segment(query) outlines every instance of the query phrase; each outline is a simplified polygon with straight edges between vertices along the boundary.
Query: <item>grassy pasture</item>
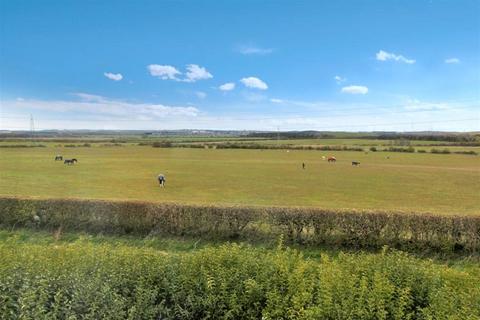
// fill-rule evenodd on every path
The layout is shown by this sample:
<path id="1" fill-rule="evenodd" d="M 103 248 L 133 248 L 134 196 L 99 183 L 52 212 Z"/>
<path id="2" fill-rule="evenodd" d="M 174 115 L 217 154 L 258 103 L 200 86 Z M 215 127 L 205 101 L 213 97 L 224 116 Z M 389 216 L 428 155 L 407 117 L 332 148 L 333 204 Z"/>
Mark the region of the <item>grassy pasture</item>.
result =
<path id="1" fill-rule="evenodd" d="M 300 206 L 312 206 L 336 209 L 343 208 L 424 211 L 447 214 L 480 214 L 480 164 L 478 156 L 394 153 L 330 152 L 313 151 L 257 150 L 158 148 L 131 146 L 124 147 L 0 149 L 0 195 L 64 198 L 130 199 L 195 203 Z M 55 154 L 78 158 L 80 162 L 72 167 L 53 160 Z M 167 175 L 167 186 L 164 190 L 158 187 L 156 175 L 161 172 Z M 339 160 L 334 164 L 328 163 L 321 158 L 333 154 Z M 362 162 L 358 168 L 350 166 L 353 160 Z M 306 163 L 306 170 L 301 169 L 302 162 Z"/>

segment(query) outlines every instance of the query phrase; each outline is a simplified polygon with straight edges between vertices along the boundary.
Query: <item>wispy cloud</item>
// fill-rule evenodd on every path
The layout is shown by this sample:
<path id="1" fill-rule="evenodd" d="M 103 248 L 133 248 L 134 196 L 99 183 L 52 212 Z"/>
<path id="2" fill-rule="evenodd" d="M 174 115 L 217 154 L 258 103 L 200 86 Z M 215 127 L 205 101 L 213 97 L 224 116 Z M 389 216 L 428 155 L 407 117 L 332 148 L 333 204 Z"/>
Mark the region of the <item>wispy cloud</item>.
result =
<path id="1" fill-rule="evenodd" d="M 235 89 L 235 83 L 230 82 L 219 86 L 219 89 L 222 91 L 231 91 Z"/>
<path id="2" fill-rule="evenodd" d="M 347 79 L 343 77 L 337 75 L 334 77 L 334 81 L 335 80 L 337 84 L 340 84 L 346 81 Z"/>
<path id="3" fill-rule="evenodd" d="M 330 102 L 318 101 L 302 101 L 285 99 L 275 98 L 268 99 L 271 103 L 278 104 L 286 106 L 290 106 L 306 108 L 313 109 L 327 107 L 334 105 Z"/>
<path id="4" fill-rule="evenodd" d="M 257 46 L 251 45 L 239 45 L 241 46 L 237 46 L 236 51 L 242 54 L 247 55 L 266 55 L 271 53 L 275 50 L 272 48 L 262 48 Z"/>
<path id="5" fill-rule="evenodd" d="M 376 53 L 376 59 L 380 61 L 395 60 L 393 61 L 401 62 L 409 64 L 413 64 L 417 61 L 416 60 L 407 58 L 402 55 L 398 55 L 393 53 L 385 52 L 387 51 L 380 50 L 380 51 Z"/>
<path id="6" fill-rule="evenodd" d="M 195 91 L 195 95 L 200 99 L 204 99 L 208 96 L 207 95 L 206 93 L 201 91 L 197 91 L 196 93 Z"/>
<path id="7" fill-rule="evenodd" d="M 268 89 L 268 85 L 263 81 L 260 79 L 256 77 L 247 77 L 241 79 L 240 82 L 249 88 L 253 88 L 262 90 L 266 90 Z"/>
<path id="8" fill-rule="evenodd" d="M 341 91 L 342 93 L 353 94 L 360 94 L 364 95 L 368 93 L 368 87 L 364 86 L 354 85 L 350 86 L 347 86 L 342 88 Z"/>
<path id="9" fill-rule="evenodd" d="M 104 76 L 111 80 L 115 81 L 119 81 L 123 79 L 123 78 L 122 74 L 118 73 L 115 74 L 115 73 L 106 72 L 105 71 Z"/>
<path id="10" fill-rule="evenodd" d="M 258 103 L 267 101 L 268 97 L 265 95 L 261 93 L 248 91 L 246 91 L 242 93 L 243 98 L 247 101 L 253 103 Z"/>
<path id="11" fill-rule="evenodd" d="M 448 64 L 456 64 L 460 63 L 460 60 L 457 58 L 448 58 L 447 60 L 446 58 L 444 62 Z"/>
<path id="12" fill-rule="evenodd" d="M 60 113 L 73 113 L 75 118 L 81 118 L 104 117 L 106 122 L 119 118 L 126 119 L 159 119 L 169 117 L 196 117 L 200 112 L 196 107 L 190 106 L 169 106 L 161 104 L 147 103 L 137 103 L 114 99 L 86 93 L 75 93 L 72 95 L 78 99 L 70 101 L 62 100 L 49 100 L 27 99 L 11 101 L 2 101 L 2 105 L 6 108 L 14 110 L 30 109 Z"/>
<path id="13" fill-rule="evenodd" d="M 453 107 L 451 104 L 444 102 L 427 102 L 421 101 L 417 99 L 408 99 L 404 106 L 404 109 L 409 110 L 443 110 L 450 109 Z"/>
<path id="14" fill-rule="evenodd" d="M 157 77 L 163 80 L 178 80 L 177 75 L 181 74 L 180 70 L 179 72 L 175 67 L 168 65 L 164 65 L 152 64 L 147 66 L 148 71 L 149 71 L 152 76 Z"/>

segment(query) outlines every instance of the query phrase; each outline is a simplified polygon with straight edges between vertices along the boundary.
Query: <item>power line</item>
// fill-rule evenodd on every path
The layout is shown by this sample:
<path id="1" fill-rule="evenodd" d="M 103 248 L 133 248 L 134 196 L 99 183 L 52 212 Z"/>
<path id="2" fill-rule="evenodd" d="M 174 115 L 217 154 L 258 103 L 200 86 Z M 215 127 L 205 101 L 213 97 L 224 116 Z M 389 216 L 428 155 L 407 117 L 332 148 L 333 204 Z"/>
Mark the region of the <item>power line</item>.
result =
<path id="1" fill-rule="evenodd" d="M 30 114 L 30 130 L 32 138 L 33 138 L 35 128 L 34 125 L 34 121 L 33 116 L 34 115 Z"/>

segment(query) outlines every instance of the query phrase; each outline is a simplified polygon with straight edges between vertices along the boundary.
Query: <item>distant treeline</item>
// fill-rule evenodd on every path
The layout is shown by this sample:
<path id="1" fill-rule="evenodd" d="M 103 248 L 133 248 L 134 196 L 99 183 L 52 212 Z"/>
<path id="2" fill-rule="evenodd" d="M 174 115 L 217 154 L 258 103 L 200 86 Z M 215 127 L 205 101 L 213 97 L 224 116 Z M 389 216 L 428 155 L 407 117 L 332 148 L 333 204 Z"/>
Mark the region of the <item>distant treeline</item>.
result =
<path id="1" fill-rule="evenodd" d="M 248 137 L 257 138 L 264 138 L 273 139 L 277 138 L 284 139 L 310 139 L 315 138 L 315 139 L 319 138 L 330 139 L 338 137 L 337 135 L 328 133 L 324 133 L 316 131 L 293 131 L 289 132 L 256 132 L 245 135 Z M 356 137 L 357 139 L 358 135 L 352 135 L 351 138 Z"/>
<path id="2" fill-rule="evenodd" d="M 465 143 L 464 145 L 480 145 L 480 134 L 473 134 L 469 133 L 465 134 L 431 133 L 373 133 L 369 134 L 361 133 L 327 133 L 315 131 L 292 131 L 290 132 L 256 132 L 248 134 L 247 137 L 264 138 L 273 139 L 277 138 L 282 139 L 333 139 L 337 138 L 348 139 L 367 139 L 390 140 L 416 140 L 439 141 L 443 141 Z"/>
<path id="3" fill-rule="evenodd" d="M 142 142 L 137 145 L 142 146 L 151 146 L 155 148 L 187 148 L 210 149 L 244 149 L 267 150 L 306 150 L 329 151 L 334 151 L 379 152 L 384 152 L 427 153 L 427 150 L 419 149 L 418 150 L 411 146 L 405 147 L 394 147 L 382 148 L 374 146 L 371 147 L 367 150 L 361 147 L 356 146 L 336 145 L 301 145 L 279 144 L 246 143 L 227 142 L 223 143 L 173 143 L 169 141 L 159 141 L 155 142 Z M 463 150 L 459 151 L 451 151 L 448 149 L 438 149 L 432 148 L 429 153 L 440 154 L 454 154 L 477 155 L 478 153 L 472 150 L 468 151 Z"/>
<path id="4" fill-rule="evenodd" d="M 30 148 L 43 147 L 47 147 L 46 145 L 38 144 L 29 145 L 23 144 L 9 144 L 5 145 L 0 145 L 0 148 Z"/>
<path id="5" fill-rule="evenodd" d="M 123 201 L 73 200 L 69 199 L 43 200 L 12 198 L 0 198 L 0 228 L 30 228 L 52 230 L 79 231 L 95 233 L 145 235 L 163 234 L 168 235 L 198 237 L 208 239 L 243 239 L 247 241 L 273 241 L 282 235 L 289 243 L 314 246 L 325 245 L 350 248 L 377 249 L 385 245 L 408 251 L 427 251 L 449 253 L 480 253 L 480 216 L 438 215 L 423 213 L 407 213 L 383 211 L 367 211 L 285 207 L 257 207 L 193 205 Z"/>
<path id="6" fill-rule="evenodd" d="M 476 134 L 416 134 L 394 133 L 389 133 L 387 134 L 381 134 L 374 137 L 375 139 L 384 140 L 397 140 L 401 139 L 406 140 L 416 140 L 439 141 L 446 141 L 451 142 L 466 143 L 467 146 L 471 143 L 475 143 L 474 145 L 480 145 L 480 135 Z M 369 136 L 370 137 L 361 137 L 370 139 L 373 137 Z"/>

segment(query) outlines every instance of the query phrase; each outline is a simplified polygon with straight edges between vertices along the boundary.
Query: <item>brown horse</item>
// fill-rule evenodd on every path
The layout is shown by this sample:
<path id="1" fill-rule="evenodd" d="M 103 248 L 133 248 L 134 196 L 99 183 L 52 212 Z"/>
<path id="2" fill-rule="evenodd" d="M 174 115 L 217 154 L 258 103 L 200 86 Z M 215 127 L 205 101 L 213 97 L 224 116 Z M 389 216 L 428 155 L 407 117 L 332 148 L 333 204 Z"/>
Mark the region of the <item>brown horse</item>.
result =
<path id="1" fill-rule="evenodd" d="M 331 157 L 328 157 L 327 161 L 328 159 L 328 162 L 336 162 L 336 158 L 333 156 L 329 156 Z"/>

